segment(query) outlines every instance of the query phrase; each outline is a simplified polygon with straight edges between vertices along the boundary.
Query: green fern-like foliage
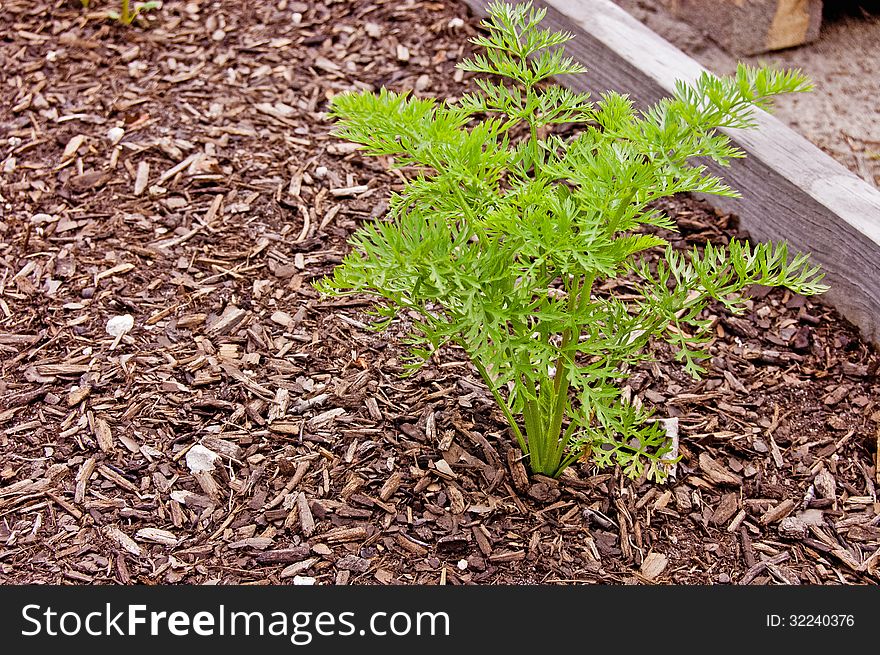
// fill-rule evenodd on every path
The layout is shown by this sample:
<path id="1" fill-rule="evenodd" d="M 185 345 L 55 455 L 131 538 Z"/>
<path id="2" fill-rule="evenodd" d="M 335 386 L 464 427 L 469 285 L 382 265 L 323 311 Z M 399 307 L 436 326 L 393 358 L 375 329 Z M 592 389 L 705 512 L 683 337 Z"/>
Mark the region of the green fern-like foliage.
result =
<path id="1" fill-rule="evenodd" d="M 681 254 L 644 227 L 676 228 L 668 218 L 651 208 L 653 201 L 682 192 L 737 195 L 699 162 L 708 158 L 722 165 L 743 155 L 718 128 L 750 128 L 754 106 L 768 108 L 773 95 L 807 90 L 808 82 L 798 73 L 740 66 L 735 76 L 720 78 L 705 74 L 694 85 L 679 83 L 673 96 L 640 113 L 625 95 L 608 92 L 596 100 L 550 83 L 555 75 L 584 73 L 584 68 L 565 56 L 562 46 L 571 36 L 540 28 L 545 10 L 494 2 L 484 23 L 488 34 L 472 40 L 484 50 L 459 65 L 460 69 L 484 75 L 476 80 L 477 90 L 452 103 L 388 92 L 342 94 L 331 101 L 337 136 L 363 145 L 366 155 L 392 155 L 398 164 L 421 170 L 391 202 L 388 217 L 362 227 L 352 238 L 353 252 L 317 288 L 328 294 L 367 293 L 383 298 L 389 315 L 402 308 L 420 316 L 409 336 L 413 356 L 421 362 L 447 342 L 463 348 L 491 391 L 532 471 L 556 477 L 575 460 L 589 453 L 601 467 L 619 463 L 628 475 L 662 479 L 669 447 L 660 426 L 620 394 L 630 366 L 649 357 L 649 339 L 671 341 L 687 373 L 699 376 L 709 325 L 700 312 L 714 298 L 736 313 L 742 306 L 738 293 L 751 284 L 783 286 L 803 294 L 822 293 L 821 275 L 802 254 L 789 259 L 786 247 L 733 241 L 727 249 L 712 247 Z M 625 298 L 593 294 L 594 282 L 626 275 L 637 281 L 638 292 Z M 576 137 L 541 136 L 560 123 L 576 125 Z M 666 247 L 659 265 L 649 266 L 645 250 Z"/>

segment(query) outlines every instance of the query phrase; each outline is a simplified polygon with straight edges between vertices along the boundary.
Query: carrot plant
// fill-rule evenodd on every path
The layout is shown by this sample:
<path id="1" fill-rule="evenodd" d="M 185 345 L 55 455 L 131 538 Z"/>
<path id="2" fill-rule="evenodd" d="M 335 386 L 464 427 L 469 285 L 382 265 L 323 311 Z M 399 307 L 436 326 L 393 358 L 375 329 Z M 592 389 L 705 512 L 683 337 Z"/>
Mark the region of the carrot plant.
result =
<path id="1" fill-rule="evenodd" d="M 419 171 L 391 201 L 387 218 L 365 225 L 352 237 L 353 252 L 316 288 L 327 294 L 368 293 L 387 300 L 377 307 L 389 322 L 399 309 L 419 317 L 408 332 L 415 361 L 423 361 L 445 343 L 458 344 L 467 354 L 499 406 L 532 471 L 554 477 L 582 456 L 591 455 L 599 466 L 620 464 L 628 475 L 663 479 L 668 445 L 661 426 L 620 394 L 630 366 L 652 357 L 651 340 L 662 339 L 675 345 L 676 357 L 690 375 L 699 376 L 711 325 L 700 313 L 712 299 L 737 313 L 745 306 L 739 292 L 749 285 L 783 286 L 802 294 L 822 293 L 821 274 L 803 254 L 789 258 L 786 246 L 732 241 L 727 248 L 711 246 L 687 252 L 673 250 L 652 228 L 676 229 L 673 222 L 654 208 L 654 200 L 684 192 L 738 195 L 699 162 L 708 158 L 723 165 L 742 154 L 718 128 L 750 128 L 752 107 L 768 108 L 773 95 L 809 89 L 801 73 L 740 66 L 732 77 L 701 76 L 694 84 L 677 83 L 674 95 L 640 112 L 626 96 L 608 91 L 595 101 L 550 82 L 555 75 L 585 73 L 561 48 L 572 36 L 539 27 L 545 10 L 497 2 L 490 6 L 485 35 L 472 40 L 484 50 L 459 64 L 460 69 L 478 74 L 475 91 L 454 102 L 422 99 L 389 91 L 348 93 L 333 97 L 330 110 L 338 136 L 363 145 L 365 154 L 395 157 L 396 163 Z M 596 293 L 598 283 L 623 276 L 632 291 L 625 296 Z M 575 127 L 568 138 L 552 132 L 560 123 Z"/>

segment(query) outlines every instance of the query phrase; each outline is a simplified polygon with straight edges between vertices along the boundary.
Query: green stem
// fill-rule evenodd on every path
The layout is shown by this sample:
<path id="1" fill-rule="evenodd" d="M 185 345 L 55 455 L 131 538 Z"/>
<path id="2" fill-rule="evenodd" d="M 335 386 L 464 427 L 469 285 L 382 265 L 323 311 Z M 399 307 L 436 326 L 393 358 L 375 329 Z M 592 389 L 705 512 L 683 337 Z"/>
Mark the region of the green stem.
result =
<path id="1" fill-rule="evenodd" d="M 475 213 L 469 205 L 462 189 L 456 184 L 454 188 L 454 192 L 455 196 L 458 201 L 465 216 L 470 232 L 476 235 L 481 245 L 485 247 L 487 245 L 483 231 L 476 229 L 477 221 Z"/>
<path id="2" fill-rule="evenodd" d="M 534 110 L 527 118 L 530 132 L 530 143 L 533 153 L 533 161 L 534 177 L 538 179 L 540 169 L 543 165 L 543 152 L 541 152 Z M 528 83 L 526 86 L 526 106 L 529 107 L 533 106 L 533 101 L 536 97 L 534 83 Z"/>
<path id="3" fill-rule="evenodd" d="M 567 371 L 565 355 L 574 337 L 575 343 L 579 338 L 579 329 L 576 337 L 573 330 L 569 329 L 563 333 L 560 349 L 560 353 L 556 361 L 554 377 L 552 382 L 553 394 L 553 401 L 551 405 L 551 414 L 545 439 L 551 443 L 558 439 L 565 410 L 570 381 Z M 569 315 L 572 315 L 575 308 L 579 303 L 578 298 L 584 285 L 576 281 L 570 286 L 566 283 L 569 301 L 568 305 Z M 555 446 L 554 453 L 558 450 Z"/>
<path id="4" fill-rule="evenodd" d="M 573 420 L 568 426 L 560 439 L 554 454 L 554 460 L 559 462 L 557 470 L 557 474 L 562 472 L 570 463 L 574 461 L 580 456 L 580 452 L 574 453 L 570 453 L 566 456 L 566 449 L 576 427 L 576 424 Z"/>
<path id="5" fill-rule="evenodd" d="M 531 144 L 532 145 L 534 162 L 533 163 L 534 169 L 537 177 L 538 168 L 539 150 L 537 127 L 533 121 L 529 120 Z"/>
<path id="6" fill-rule="evenodd" d="M 457 183 L 454 188 L 454 193 L 470 226 L 474 222 L 475 216 L 466 199 L 460 186 Z"/>
<path id="7" fill-rule="evenodd" d="M 609 226 L 609 234 L 613 234 L 617 231 L 617 227 L 625 212 L 635 197 L 637 190 L 633 188 L 622 201 L 616 212 L 609 221 L 608 228 Z"/>
<path id="8" fill-rule="evenodd" d="M 552 475 L 557 475 L 562 471 L 561 461 L 570 434 L 571 426 L 566 430 L 566 434 L 562 435 L 562 424 L 568 404 L 568 394 L 570 386 L 569 366 L 576 366 L 575 359 L 581 329 L 572 327 L 564 332 L 553 381 L 553 401 L 550 415 L 542 441 L 546 444 L 550 462 L 554 468 Z M 582 283 L 575 283 L 569 295 L 569 315 L 574 316 L 579 315 L 589 301 L 594 279 L 594 274 L 585 277 Z"/>
<path id="9" fill-rule="evenodd" d="M 524 421 L 526 426 L 526 431 L 528 439 L 528 448 L 523 452 L 528 454 L 530 458 L 530 467 L 533 472 L 544 473 L 544 444 L 541 415 L 540 409 L 536 400 L 531 398 L 525 400 L 523 410 Z"/>

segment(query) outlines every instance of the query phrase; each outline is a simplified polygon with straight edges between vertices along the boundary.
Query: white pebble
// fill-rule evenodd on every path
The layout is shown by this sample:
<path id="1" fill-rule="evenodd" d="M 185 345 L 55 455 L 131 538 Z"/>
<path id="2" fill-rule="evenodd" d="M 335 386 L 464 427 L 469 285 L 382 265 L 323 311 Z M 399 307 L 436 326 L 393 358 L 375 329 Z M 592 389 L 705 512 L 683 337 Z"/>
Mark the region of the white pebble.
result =
<path id="1" fill-rule="evenodd" d="M 460 28 L 464 26 L 464 21 L 458 17 L 454 17 L 449 21 L 448 26 L 451 29 L 456 29 Z"/>
<path id="2" fill-rule="evenodd" d="M 299 586 L 315 585 L 316 581 L 316 578 L 309 576 L 295 576 L 293 579 L 293 584 Z"/>
<path id="3" fill-rule="evenodd" d="M 328 171 L 327 167 L 323 166 L 318 166 L 314 172 L 315 177 L 319 179 L 323 179 L 328 175 Z"/>
<path id="4" fill-rule="evenodd" d="M 139 77 L 148 67 L 146 63 L 140 60 L 134 60 L 127 64 L 128 72 L 131 77 Z"/>
<path id="5" fill-rule="evenodd" d="M 370 37 L 374 38 L 378 38 L 382 35 L 382 31 L 381 26 L 375 23 L 371 22 L 367 22 L 364 27 L 366 32 Z"/>
<path id="6" fill-rule="evenodd" d="M 185 459 L 187 466 L 192 473 L 204 472 L 213 470 L 215 461 L 221 458 L 218 454 L 200 444 L 197 444 L 187 451 Z"/>
<path id="7" fill-rule="evenodd" d="M 465 559 L 460 559 L 457 564 L 457 568 L 462 571 L 465 571 L 468 567 L 468 561 Z"/>
<path id="8" fill-rule="evenodd" d="M 106 325 L 106 332 L 113 337 L 119 337 L 125 334 L 131 330 L 134 324 L 134 320 L 132 314 L 115 316 L 109 319 Z"/>
<path id="9" fill-rule="evenodd" d="M 120 127 L 113 127 L 108 130 L 106 135 L 107 139 L 111 142 L 112 145 L 116 145 L 123 137 L 125 133 L 124 129 Z"/>

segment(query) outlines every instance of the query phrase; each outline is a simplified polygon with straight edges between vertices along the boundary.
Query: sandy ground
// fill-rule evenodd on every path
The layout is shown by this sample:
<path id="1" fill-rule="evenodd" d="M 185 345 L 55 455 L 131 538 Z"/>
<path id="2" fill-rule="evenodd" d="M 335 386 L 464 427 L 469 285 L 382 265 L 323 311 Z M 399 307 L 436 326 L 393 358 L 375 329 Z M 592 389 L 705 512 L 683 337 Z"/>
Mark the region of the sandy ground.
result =
<path id="1" fill-rule="evenodd" d="M 861 177 L 876 185 L 880 185 L 880 3 L 876 0 L 861 0 L 861 2 L 827 2 L 820 39 L 805 46 L 743 58 L 748 63 L 800 68 L 815 82 L 815 92 L 780 98 L 776 115 Z M 721 74 L 734 71 L 737 60 L 713 41 L 709 34 L 676 18 L 657 0 L 614 0 L 618 4 L 659 34 L 714 72 Z"/>

